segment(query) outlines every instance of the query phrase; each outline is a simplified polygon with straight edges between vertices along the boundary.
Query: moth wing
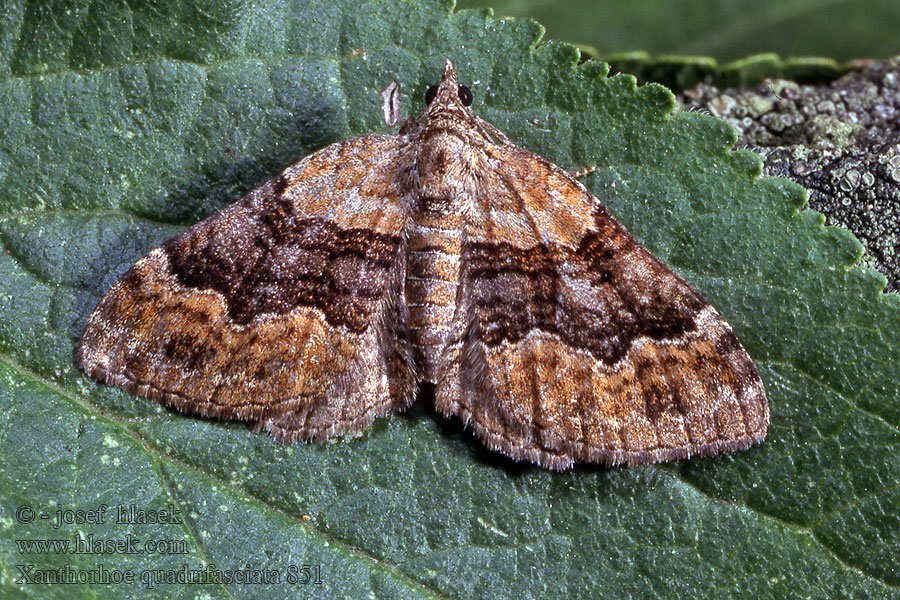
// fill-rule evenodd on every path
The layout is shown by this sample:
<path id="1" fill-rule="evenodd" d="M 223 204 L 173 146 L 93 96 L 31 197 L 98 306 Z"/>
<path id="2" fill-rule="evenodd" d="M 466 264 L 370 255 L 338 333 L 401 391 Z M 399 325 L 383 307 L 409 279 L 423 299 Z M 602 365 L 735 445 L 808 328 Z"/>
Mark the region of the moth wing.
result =
<path id="1" fill-rule="evenodd" d="M 579 182 L 545 159 L 510 144 L 486 148 L 493 167 L 476 193 L 470 229 L 465 232 L 456 313 L 438 379 L 435 404 L 445 415 L 458 414 L 488 446 L 517 459 L 526 459 L 553 469 L 569 468 L 575 461 L 636 465 L 746 448 L 764 437 L 770 416 L 764 389 L 756 368 L 727 323 L 701 295 L 635 240 Z"/>
<path id="2" fill-rule="evenodd" d="M 403 299 L 407 252 L 402 232 L 407 219 L 399 172 L 402 167 L 398 136 L 367 136 L 328 146 L 292 166 L 239 201 L 165 242 L 129 269 L 103 297 L 89 318 L 77 353 L 81 366 L 90 376 L 187 413 L 251 422 L 280 440 L 317 439 L 367 426 L 376 417 L 411 404 L 419 383 L 408 331 L 408 312 Z"/>

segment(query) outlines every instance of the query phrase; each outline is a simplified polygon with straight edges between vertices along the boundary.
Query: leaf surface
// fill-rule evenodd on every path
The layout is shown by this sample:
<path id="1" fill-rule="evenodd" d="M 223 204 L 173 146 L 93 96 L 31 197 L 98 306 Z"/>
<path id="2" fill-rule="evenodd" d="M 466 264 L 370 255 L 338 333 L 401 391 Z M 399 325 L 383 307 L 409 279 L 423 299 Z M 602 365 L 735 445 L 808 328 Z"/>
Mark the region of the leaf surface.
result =
<path id="1" fill-rule="evenodd" d="M 636 88 L 630 76 L 610 77 L 594 62 L 577 67 L 578 54 L 571 46 L 540 42 L 541 29 L 531 21 L 490 19 L 484 11 L 454 12 L 447 2 L 234 2 L 193 9 L 177 4 L 136 9 L 108 0 L 70 9 L 24 3 L 7 9 L 1 38 L 0 196 L 0 595 L 29 598 L 208 597 L 212 598 L 375 597 L 409 598 L 736 597 L 771 598 L 898 597 L 900 526 L 900 392 L 897 385 L 900 311 L 897 297 L 880 294 L 884 278 L 855 266 L 861 246 L 845 231 L 823 227 L 820 215 L 802 210 L 804 190 L 784 180 L 757 180 L 761 163 L 752 153 L 729 151 L 735 135 L 724 123 L 696 113 L 671 116 L 673 97 L 659 85 Z M 438 417 L 424 397 L 408 413 L 379 420 L 362 434 L 313 445 L 284 446 L 239 424 L 184 417 L 86 378 L 75 366 L 73 353 L 87 316 L 103 292 L 135 261 L 174 233 L 234 201 L 316 147 L 382 128 L 378 91 L 396 77 L 408 112 L 417 114 L 446 57 L 475 94 L 475 111 L 522 145 L 569 169 L 598 166 L 584 181 L 641 241 L 701 290 L 734 327 L 762 373 L 773 409 L 770 433 L 763 445 L 739 454 L 629 470 L 583 467 L 561 474 L 511 462 L 487 450 L 458 422 Z M 21 569 L 96 571 L 100 563 L 136 581 L 98 586 L 20 584 Z M 123 540 L 130 534 L 141 553 L 59 553 L 24 542 L 50 539 Z M 278 581 L 189 584 L 153 582 L 153 578 L 214 569 L 259 572 Z M 116 523 L 119 508 L 171 513 L 177 522 Z M 102 524 L 82 513 L 54 528 L 57 510 L 89 511 L 108 505 Z"/>

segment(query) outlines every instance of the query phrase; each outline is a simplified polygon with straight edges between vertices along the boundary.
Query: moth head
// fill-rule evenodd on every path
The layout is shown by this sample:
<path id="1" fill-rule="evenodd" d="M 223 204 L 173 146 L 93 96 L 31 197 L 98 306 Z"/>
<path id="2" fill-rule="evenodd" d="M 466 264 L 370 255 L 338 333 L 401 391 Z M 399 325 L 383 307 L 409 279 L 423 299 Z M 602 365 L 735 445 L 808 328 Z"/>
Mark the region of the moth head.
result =
<path id="1" fill-rule="evenodd" d="M 466 119 L 471 118 L 472 114 L 469 108 L 474 98 L 469 88 L 458 83 L 456 71 L 451 61 L 447 60 L 444 67 L 441 82 L 426 91 L 425 98 L 429 118 L 435 118 L 439 116 L 454 116 Z"/>

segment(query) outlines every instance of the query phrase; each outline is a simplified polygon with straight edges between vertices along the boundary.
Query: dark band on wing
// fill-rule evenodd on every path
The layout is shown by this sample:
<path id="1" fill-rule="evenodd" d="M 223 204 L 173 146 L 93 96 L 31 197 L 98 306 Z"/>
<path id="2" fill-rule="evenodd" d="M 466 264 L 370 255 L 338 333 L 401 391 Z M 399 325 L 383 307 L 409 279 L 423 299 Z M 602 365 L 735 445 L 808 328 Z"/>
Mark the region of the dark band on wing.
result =
<path id="1" fill-rule="evenodd" d="M 574 253 L 542 244 L 525 249 L 506 243 L 495 244 L 471 243 L 464 246 L 463 254 L 473 302 L 479 314 L 482 341 L 489 347 L 505 342 L 518 342 L 534 329 L 559 336 L 569 346 L 587 351 L 609 366 L 623 358 L 636 338 L 645 337 L 655 340 L 675 339 L 697 329 L 696 316 L 708 303 L 685 282 L 679 289 L 684 292 L 677 298 L 669 298 L 652 287 L 644 290 L 623 284 L 627 277 L 620 263 L 622 256 L 639 247 L 630 237 L 606 237 L 608 232 L 590 230 Z M 581 279 L 589 281 L 592 287 L 591 304 L 571 301 L 558 266 L 563 263 L 575 266 Z"/>
<path id="2" fill-rule="evenodd" d="M 205 229 L 191 229 L 167 242 L 162 248 L 167 256 L 172 272 L 181 284 L 189 288 L 214 290 L 225 298 L 228 315 L 235 324 L 246 324 L 262 314 L 284 315 L 300 305 L 320 309 L 329 324 L 358 332 L 369 326 L 378 301 L 383 295 L 388 272 L 397 262 L 401 238 L 367 229 L 341 229 L 327 220 L 287 218 L 288 201 L 274 202 L 271 209 L 279 214 L 262 213 L 257 220 L 257 228 L 247 228 L 246 234 L 234 233 L 232 239 L 242 236 L 241 243 L 225 251 L 212 239 L 205 236 Z"/>

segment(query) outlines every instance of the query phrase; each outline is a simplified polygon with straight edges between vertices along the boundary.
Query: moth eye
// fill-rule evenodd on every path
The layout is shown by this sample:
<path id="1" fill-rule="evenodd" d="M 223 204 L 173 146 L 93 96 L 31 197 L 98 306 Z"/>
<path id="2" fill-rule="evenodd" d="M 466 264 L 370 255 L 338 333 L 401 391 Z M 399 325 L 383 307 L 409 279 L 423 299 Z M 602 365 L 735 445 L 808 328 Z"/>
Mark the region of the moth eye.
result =
<path id="1" fill-rule="evenodd" d="M 464 106 L 470 106 L 473 100 L 473 95 L 469 88 L 463 85 L 458 85 L 458 96 Z"/>
<path id="2" fill-rule="evenodd" d="M 437 85 L 433 85 L 427 89 L 425 95 L 425 99 L 426 105 L 430 105 L 436 96 L 436 94 L 438 87 Z"/>

